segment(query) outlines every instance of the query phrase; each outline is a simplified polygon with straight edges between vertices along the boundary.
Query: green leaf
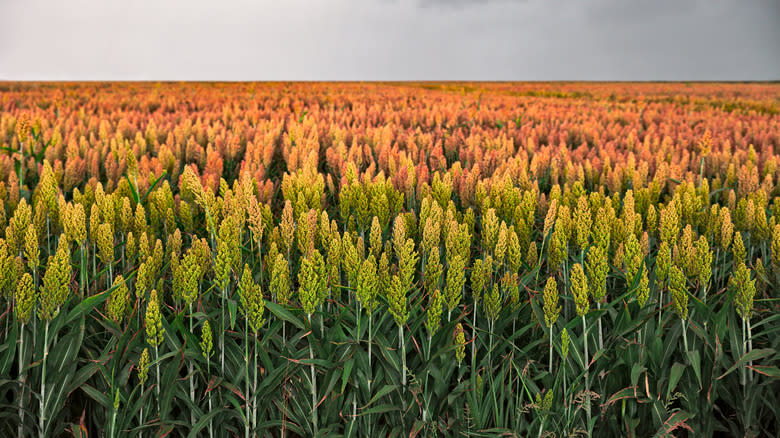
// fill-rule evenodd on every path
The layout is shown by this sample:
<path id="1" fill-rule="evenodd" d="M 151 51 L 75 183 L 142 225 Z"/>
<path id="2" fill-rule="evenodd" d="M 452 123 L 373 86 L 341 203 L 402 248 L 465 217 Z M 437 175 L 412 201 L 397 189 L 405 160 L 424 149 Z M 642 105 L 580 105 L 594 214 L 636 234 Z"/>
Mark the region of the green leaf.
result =
<path id="1" fill-rule="evenodd" d="M 697 379 L 699 385 L 699 389 L 703 388 L 702 387 L 701 369 L 701 365 L 700 354 L 698 350 L 693 350 L 687 352 L 688 357 Z"/>
<path id="2" fill-rule="evenodd" d="M 351 359 L 346 362 L 344 366 L 344 370 L 342 374 L 342 381 L 341 392 L 343 393 L 345 389 L 351 373 L 354 365 L 355 361 L 354 359 Z"/>
<path id="3" fill-rule="evenodd" d="M 398 385 L 384 385 L 380 390 L 376 392 L 369 402 L 360 409 L 365 409 L 379 399 L 394 391 L 398 389 Z"/>
<path id="4" fill-rule="evenodd" d="M 676 387 L 685 370 L 685 366 L 676 361 L 672 366 L 670 376 L 669 384 L 667 388 L 666 399 L 668 400 L 671 394 Z"/>
<path id="5" fill-rule="evenodd" d="M 295 315 L 284 307 L 270 301 L 266 301 L 265 304 L 269 311 L 277 317 L 283 320 L 292 324 L 296 327 L 300 329 L 304 329 L 305 327 L 303 321 L 295 317 Z"/>
<path id="6" fill-rule="evenodd" d="M 227 301 L 230 319 L 230 327 L 232 331 L 235 327 L 235 325 L 237 314 L 237 302 L 234 300 L 229 300 Z"/>
<path id="7" fill-rule="evenodd" d="M 765 349 L 759 349 L 753 350 L 742 356 L 738 361 L 719 377 L 716 379 L 719 380 L 734 371 L 742 365 L 748 362 L 757 360 L 768 356 L 776 352 L 774 351 L 776 350 L 769 348 Z"/>

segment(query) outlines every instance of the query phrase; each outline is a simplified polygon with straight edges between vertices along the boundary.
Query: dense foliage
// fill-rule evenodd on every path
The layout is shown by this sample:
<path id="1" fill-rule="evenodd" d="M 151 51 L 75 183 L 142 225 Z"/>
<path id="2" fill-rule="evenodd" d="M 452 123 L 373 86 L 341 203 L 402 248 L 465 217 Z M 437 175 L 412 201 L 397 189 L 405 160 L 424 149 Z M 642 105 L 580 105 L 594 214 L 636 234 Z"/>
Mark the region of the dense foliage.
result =
<path id="1" fill-rule="evenodd" d="M 0 317 L 0 434 L 7 436 L 325 436 L 769 436 L 780 430 L 780 318 L 777 286 L 780 282 L 780 87 L 771 84 L 4 84 L 0 86 L 0 285 L 5 311 Z"/>

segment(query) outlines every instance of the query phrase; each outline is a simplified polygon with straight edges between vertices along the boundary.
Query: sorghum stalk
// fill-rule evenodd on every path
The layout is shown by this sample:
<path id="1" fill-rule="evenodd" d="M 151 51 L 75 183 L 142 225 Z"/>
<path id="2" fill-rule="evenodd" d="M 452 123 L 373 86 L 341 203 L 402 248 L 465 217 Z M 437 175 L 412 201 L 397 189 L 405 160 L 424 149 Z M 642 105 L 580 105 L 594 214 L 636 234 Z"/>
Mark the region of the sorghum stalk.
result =
<path id="1" fill-rule="evenodd" d="M 742 318 L 742 352 L 743 356 L 747 353 L 746 328 L 746 322 L 744 318 Z M 744 386 L 746 383 L 746 368 L 744 362 L 741 367 L 741 384 Z"/>
<path id="2" fill-rule="evenodd" d="M 20 389 L 18 411 L 20 419 L 18 431 L 18 437 L 24 437 L 24 415 L 25 413 L 23 404 L 24 400 L 25 386 L 24 382 L 25 378 L 25 373 L 23 373 L 24 340 L 24 334 L 25 324 L 21 324 L 20 335 L 19 366 L 19 381 Z"/>
<path id="3" fill-rule="evenodd" d="M 250 426 L 250 393 L 249 370 L 249 345 L 248 341 L 249 325 L 249 320 L 248 316 L 245 320 L 245 329 L 244 333 L 245 349 L 245 361 L 246 365 L 245 372 L 245 395 L 246 399 L 245 430 L 245 438 L 249 438 Z"/>
<path id="4" fill-rule="evenodd" d="M 583 313 L 582 318 L 584 346 L 584 364 L 585 376 L 586 398 L 586 407 L 587 424 L 589 425 L 591 420 L 590 398 L 589 389 L 589 361 L 588 348 L 587 329 L 585 315 Z"/>
<path id="5" fill-rule="evenodd" d="M 119 406 L 119 390 L 117 389 L 115 393 L 115 397 L 113 405 L 112 413 L 111 426 L 111 436 L 114 437 L 116 436 L 116 418 Z"/>
<path id="6" fill-rule="evenodd" d="M 253 430 L 256 430 L 257 418 L 257 395 L 258 373 L 258 363 L 257 340 L 257 334 L 256 332 L 253 341 L 254 370 L 253 381 L 253 399 L 252 426 Z"/>
<path id="7" fill-rule="evenodd" d="M 19 145 L 19 152 L 20 156 L 19 169 L 19 190 L 21 191 L 22 188 L 24 183 L 23 175 L 24 161 L 24 152 L 23 148 L 24 142 L 20 140 Z"/>
<path id="8" fill-rule="evenodd" d="M 598 334 L 599 346 L 599 350 L 603 350 L 603 340 L 602 321 L 601 314 L 599 311 L 598 320 L 597 318 L 598 324 Z M 600 311 L 600 301 L 596 301 L 597 306 L 597 310 Z"/>
<path id="9" fill-rule="evenodd" d="M 46 388 L 46 362 L 48 354 L 48 344 L 49 322 L 48 318 L 45 322 L 44 341 L 44 348 L 42 362 L 41 392 L 39 425 L 40 437 L 43 438 L 46 436 L 45 431 L 45 410 Z"/>
<path id="10" fill-rule="evenodd" d="M 312 420 L 314 435 L 316 436 L 318 428 L 317 413 L 317 391 L 315 369 L 313 361 L 314 359 L 313 346 L 313 342 L 310 337 L 309 342 L 310 361 L 312 361 L 310 365 L 311 387 L 312 413 Z M 311 321 L 311 314 L 307 315 L 309 321 L 310 327 L 310 331 L 312 326 Z"/>
<path id="11" fill-rule="evenodd" d="M 748 337 L 748 352 L 752 351 L 752 332 L 750 320 L 749 319 L 745 321 L 747 327 Z M 748 371 L 748 375 L 751 382 L 753 381 L 752 364 L 752 360 L 750 360 L 748 364 L 750 368 Z"/>
<path id="12" fill-rule="evenodd" d="M 156 377 L 156 383 L 157 381 L 156 389 L 158 401 L 158 415 L 161 411 L 161 400 L 160 393 L 161 395 L 160 384 L 160 378 L 159 355 L 159 350 L 156 344 L 154 348 L 155 350 L 155 355 Z"/>
<path id="13" fill-rule="evenodd" d="M 221 313 L 220 350 L 220 366 L 222 375 L 224 375 L 225 368 L 225 364 L 224 360 L 225 356 L 225 341 L 224 336 L 226 328 L 225 325 L 225 311 L 226 291 L 226 287 L 221 287 L 221 307 L 220 311 Z"/>
<path id="14" fill-rule="evenodd" d="M 85 245 L 82 241 L 79 248 L 80 272 L 79 279 L 80 291 L 83 298 L 85 291 L 88 295 L 87 264 L 87 257 Z"/>
<path id="15" fill-rule="evenodd" d="M 195 391 L 194 380 L 193 375 L 194 369 L 192 361 L 189 361 L 188 368 L 188 374 L 189 378 L 190 394 L 191 402 L 195 405 Z M 189 305 L 189 314 L 190 312 L 189 325 L 190 333 L 193 334 L 193 321 L 194 317 L 193 313 L 192 304 L 191 302 Z M 191 410 L 191 422 L 194 426 L 196 422 L 194 411 L 195 410 Z"/>
<path id="16" fill-rule="evenodd" d="M 400 350 L 402 362 L 401 368 L 402 386 L 405 392 L 406 382 L 406 362 L 405 347 L 405 343 L 403 325 L 399 325 Z"/>
<path id="17" fill-rule="evenodd" d="M 476 370 L 476 354 L 475 356 L 476 349 L 476 326 L 477 304 L 477 300 L 475 297 L 474 302 L 473 312 L 472 331 L 472 341 L 471 350 L 472 358 L 471 356 L 472 362 L 472 373 Z"/>

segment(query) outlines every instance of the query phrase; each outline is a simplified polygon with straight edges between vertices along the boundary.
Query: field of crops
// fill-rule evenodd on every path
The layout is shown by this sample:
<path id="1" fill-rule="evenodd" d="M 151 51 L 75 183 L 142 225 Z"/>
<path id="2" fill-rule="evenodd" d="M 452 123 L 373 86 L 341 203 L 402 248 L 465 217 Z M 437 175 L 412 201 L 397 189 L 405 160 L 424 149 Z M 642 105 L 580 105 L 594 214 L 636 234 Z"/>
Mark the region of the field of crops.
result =
<path id="1" fill-rule="evenodd" d="M 780 424 L 780 84 L 445 83 L 75 84 L 0 83 L 0 436 L 197 436 L 220 437 L 637 436 L 778 436 Z"/>

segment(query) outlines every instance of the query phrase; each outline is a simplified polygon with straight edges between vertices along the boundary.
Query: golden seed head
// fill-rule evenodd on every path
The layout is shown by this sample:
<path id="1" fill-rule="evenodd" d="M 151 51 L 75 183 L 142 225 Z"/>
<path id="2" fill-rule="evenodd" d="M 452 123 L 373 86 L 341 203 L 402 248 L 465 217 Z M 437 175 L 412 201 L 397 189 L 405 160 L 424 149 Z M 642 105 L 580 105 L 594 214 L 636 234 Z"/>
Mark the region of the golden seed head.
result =
<path id="1" fill-rule="evenodd" d="M 560 307 L 558 304 L 559 299 L 557 287 L 557 283 L 554 277 L 548 277 L 543 294 L 543 309 L 545 318 L 545 322 L 548 327 L 552 327 L 557 320 L 560 312 Z"/>
<path id="2" fill-rule="evenodd" d="M 254 333 L 257 333 L 264 323 L 264 318 L 265 302 L 260 285 L 253 280 L 251 270 L 247 264 L 245 264 L 241 278 L 239 282 L 239 292 L 242 309 Z"/>
<path id="3" fill-rule="evenodd" d="M 58 313 L 61 307 L 65 302 L 69 294 L 71 270 L 69 245 L 66 239 L 60 239 L 54 258 L 50 256 L 47 265 L 40 294 L 41 307 L 40 310 L 42 319 L 51 321 Z"/>
<path id="4" fill-rule="evenodd" d="M 102 263 L 105 265 L 109 265 L 113 263 L 114 255 L 114 237 L 112 228 L 110 224 L 104 223 L 99 226 L 97 238 L 98 254 Z"/>
<path id="5" fill-rule="evenodd" d="M 146 333 L 146 339 L 148 344 L 153 347 L 157 347 L 163 342 L 165 330 L 162 325 L 162 316 L 160 310 L 157 291 L 153 289 L 150 294 L 150 298 L 147 304 L 145 319 Z"/>
<path id="6" fill-rule="evenodd" d="M 148 348 L 144 348 L 139 360 L 138 369 L 138 374 L 141 385 L 144 385 L 148 378 L 149 368 L 151 362 L 150 360 L 150 356 Z"/>
<path id="7" fill-rule="evenodd" d="M 498 284 L 496 282 L 493 286 L 490 292 L 486 293 L 483 302 L 483 310 L 486 316 L 490 321 L 495 322 L 498 318 L 501 310 L 502 302 Z"/>
<path id="8" fill-rule="evenodd" d="M 299 295 L 302 306 L 305 313 L 310 316 L 314 313 L 316 307 L 321 303 L 319 300 L 322 295 L 322 291 L 327 289 L 327 274 L 322 256 L 320 255 L 319 251 L 314 250 L 310 257 L 303 257 L 301 261 L 301 267 L 298 275 L 299 287 Z"/>
<path id="9" fill-rule="evenodd" d="M 561 332 L 561 346 L 562 356 L 564 360 L 565 361 L 568 356 L 569 348 L 569 343 L 570 341 L 567 329 L 563 328 Z"/>
<path id="10" fill-rule="evenodd" d="M 582 316 L 588 313 L 590 304 L 588 298 L 588 282 L 581 264 L 577 263 L 572 268 L 570 273 L 571 279 L 571 287 L 578 315 Z"/>
<path id="11" fill-rule="evenodd" d="M 649 297 L 649 278 L 647 273 L 647 269 L 643 267 L 641 276 L 637 291 L 637 300 L 640 308 L 644 306 Z"/>
<path id="12" fill-rule="evenodd" d="M 37 271 L 40 261 L 40 249 L 38 245 L 38 235 L 32 223 L 28 228 L 25 234 L 25 255 L 29 269 L 34 272 Z"/>
<path id="13" fill-rule="evenodd" d="M 465 357 L 465 347 L 466 343 L 464 330 L 461 323 L 458 323 L 455 327 L 453 334 L 453 342 L 454 340 L 456 358 L 459 365 Z"/>
<path id="14" fill-rule="evenodd" d="M 428 306 L 426 310 L 426 326 L 431 337 L 437 332 L 441 324 L 441 316 L 443 305 L 443 298 L 438 289 L 436 290 L 429 296 Z"/>
<path id="15" fill-rule="evenodd" d="M 666 282 L 672 262 L 672 258 L 671 249 L 668 243 L 669 242 L 661 241 L 658 252 L 656 258 L 656 276 L 663 285 Z"/>
<path id="16" fill-rule="evenodd" d="M 745 320 L 749 320 L 753 311 L 753 302 L 756 291 L 756 279 L 750 280 L 751 274 L 744 262 L 738 262 L 737 267 L 734 271 L 729 281 L 729 285 L 736 291 L 734 298 L 735 305 L 737 313 Z"/>
<path id="17" fill-rule="evenodd" d="M 30 134 L 31 126 L 30 118 L 29 114 L 25 112 L 20 115 L 16 122 L 16 126 L 15 127 L 17 138 L 19 142 L 26 142 Z"/>
<path id="18" fill-rule="evenodd" d="M 207 361 L 213 352 L 213 344 L 212 331 L 209 320 L 206 320 L 203 325 L 202 330 L 202 334 L 200 344 L 203 356 Z"/>
<path id="19" fill-rule="evenodd" d="M 669 289 L 672 295 L 674 308 L 675 311 L 681 319 L 687 319 L 688 313 L 688 295 L 685 275 L 680 268 L 675 265 L 670 267 L 669 274 Z"/>
<path id="20" fill-rule="evenodd" d="M 114 280 L 113 285 L 113 290 L 110 296 L 107 307 L 107 313 L 110 319 L 116 323 L 121 325 L 129 310 L 130 292 L 122 275 L 118 275 Z"/>
<path id="21" fill-rule="evenodd" d="M 371 315 L 378 305 L 376 298 L 379 288 L 377 270 L 377 263 L 373 254 L 370 254 L 366 260 L 360 265 L 359 272 L 357 279 L 357 284 L 356 295 L 358 300 L 361 304 Z"/>
<path id="22" fill-rule="evenodd" d="M 14 308 L 17 320 L 22 324 L 28 323 L 32 315 L 32 311 L 35 305 L 36 297 L 32 276 L 28 273 L 24 273 L 16 286 L 15 297 L 14 301 L 15 305 Z"/>

